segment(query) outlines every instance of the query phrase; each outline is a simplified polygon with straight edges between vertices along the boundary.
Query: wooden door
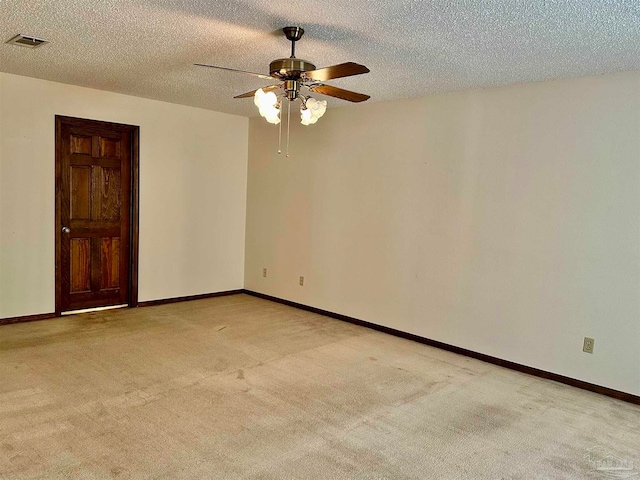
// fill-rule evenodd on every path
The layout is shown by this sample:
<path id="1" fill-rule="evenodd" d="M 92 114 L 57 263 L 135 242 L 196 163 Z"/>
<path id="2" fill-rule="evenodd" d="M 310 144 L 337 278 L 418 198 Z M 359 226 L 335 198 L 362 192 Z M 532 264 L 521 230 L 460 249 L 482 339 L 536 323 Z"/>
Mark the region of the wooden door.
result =
<path id="1" fill-rule="evenodd" d="M 132 254 L 132 201 L 137 202 L 137 196 L 132 195 L 134 184 L 132 162 L 135 142 L 137 148 L 137 127 L 65 117 L 56 117 L 56 313 L 84 308 L 125 304 L 130 304 L 132 297 L 131 292 L 132 262 L 138 257 Z"/>

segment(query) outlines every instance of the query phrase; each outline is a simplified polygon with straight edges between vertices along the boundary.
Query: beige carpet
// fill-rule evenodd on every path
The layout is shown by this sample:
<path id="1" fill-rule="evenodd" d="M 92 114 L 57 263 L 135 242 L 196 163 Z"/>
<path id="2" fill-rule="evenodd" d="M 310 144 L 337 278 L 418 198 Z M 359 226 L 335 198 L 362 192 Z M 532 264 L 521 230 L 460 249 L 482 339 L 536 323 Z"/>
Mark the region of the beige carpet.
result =
<path id="1" fill-rule="evenodd" d="M 622 473 L 640 473 L 640 407 L 519 373 L 353 325 L 245 295 L 238 295 L 155 307 L 101 312 L 38 322 L 0 327 L 0 478 L 15 479 L 29 478 L 374 479 L 538 479 L 605 478 L 614 471 L 601 461 L 611 455 Z"/>

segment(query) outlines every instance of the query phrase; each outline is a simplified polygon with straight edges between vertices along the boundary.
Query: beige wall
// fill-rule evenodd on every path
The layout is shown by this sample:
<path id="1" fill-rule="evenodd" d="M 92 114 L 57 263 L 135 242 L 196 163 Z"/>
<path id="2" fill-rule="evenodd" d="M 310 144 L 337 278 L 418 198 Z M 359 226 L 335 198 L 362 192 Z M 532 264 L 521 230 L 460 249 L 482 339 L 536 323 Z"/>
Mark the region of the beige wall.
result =
<path id="1" fill-rule="evenodd" d="M 50 312 L 54 309 L 54 114 L 141 125 L 140 301 L 240 288 L 245 284 L 247 288 L 370 321 L 495 356 L 635 394 L 640 391 L 640 71 L 611 76 L 549 82 L 331 109 L 318 124 L 308 127 L 293 125 L 291 158 L 277 156 L 277 129 L 258 118 L 249 121 L 249 165 L 247 194 L 247 118 L 0 73 L 0 318 Z M 595 354 L 587 355 L 580 351 L 583 336 L 596 338 Z M 305 275 L 306 286 L 298 286 L 298 276 Z M 269 277 L 262 279 L 262 267 L 268 267 Z"/>
<path id="2" fill-rule="evenodd" d="M 314 126 L 292 125 L 292 155 L 289 159 L 277 156 L 277 129 L 258 117 L 250 120 L 245 288 L 380 324 L 519 363 L 639 395 L 640 391 L 640 71 L 609 76 L 557 81 L 432 96 L 424 98 L 332 109 Z M 583 336 L 596 338 L 594 355 L 581 352 Z M 299 275 L 305 275 L 305 287 L 298 286 Z M 262 278 L 262 267 L 268 268 L 268 278 Z"/>
<path id="3" fill-rule="evenodd" d="M 55 114 L 140 125 L 140 242 L 139 297 L 141 301 L 243 288 L 243 274 L 248 122 L 246 118 L 199 109 L 0 73 L 0 318 L 50 312 L 54 311 L 54 118 Z"/>

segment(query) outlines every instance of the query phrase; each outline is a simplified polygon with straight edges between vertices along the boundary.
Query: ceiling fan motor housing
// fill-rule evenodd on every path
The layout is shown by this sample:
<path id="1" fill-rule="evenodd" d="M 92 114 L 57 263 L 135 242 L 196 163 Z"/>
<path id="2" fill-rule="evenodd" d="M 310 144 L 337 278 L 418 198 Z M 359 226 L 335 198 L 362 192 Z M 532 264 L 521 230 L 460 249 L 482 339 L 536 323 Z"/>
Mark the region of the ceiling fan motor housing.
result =
<path id="1" fill-rule="evenodd" d="M 303 72 L 311 71 L 316 69 L 315 65 L 305 60 L 294 58 L 276 59 L 270 63 L 270 75 L 276 78 L 283 80 L 291 79 L 295 80 L 299 80 Z"/>

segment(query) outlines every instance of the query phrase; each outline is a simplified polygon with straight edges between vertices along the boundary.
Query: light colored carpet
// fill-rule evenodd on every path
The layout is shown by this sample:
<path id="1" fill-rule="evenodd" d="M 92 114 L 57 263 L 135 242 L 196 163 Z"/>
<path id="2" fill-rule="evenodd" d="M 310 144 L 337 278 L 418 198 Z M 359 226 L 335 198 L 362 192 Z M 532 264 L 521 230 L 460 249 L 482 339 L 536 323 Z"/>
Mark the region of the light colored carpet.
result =
<path id="1" fill-rule="evenodd" d="M 604 478 L 613 471 L 597 461 L 613 455 L 628 474 L 640 472 L 640 407 L 509 370 L 329 318 L 244 295 L 237 295 L 162 306 L 101 312 L 39 322 L 0 327 L 0 477 L 10 479 L 34 478 L 369 479 L 539 479 Z"/>

